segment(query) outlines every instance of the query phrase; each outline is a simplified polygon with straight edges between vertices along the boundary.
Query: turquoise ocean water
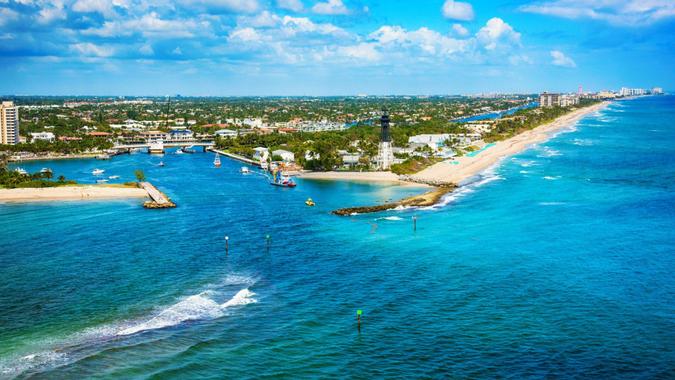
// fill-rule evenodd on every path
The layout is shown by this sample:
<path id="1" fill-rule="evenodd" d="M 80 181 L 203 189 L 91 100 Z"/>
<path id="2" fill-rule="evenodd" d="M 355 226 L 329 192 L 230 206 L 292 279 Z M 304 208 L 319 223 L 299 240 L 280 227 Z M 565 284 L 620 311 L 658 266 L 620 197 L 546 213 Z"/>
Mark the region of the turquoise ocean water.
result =
<path id="1" fill-rule="evenodd" d="M 440 207 L 337 218 L 329 213 L 333 208 L 376 203 L 423 191 L 412 188 L 300 180 L 296 190 L 270 187 L 259 174 L 240 175 L 238 163 L 223 159 L 223 168 L 213 169 L 211 154 L 150 156 L 146 154 L 123 155 L 106 162 L 90 160 L 27 163 L 20 165 L 31 172 L 48 165 L 56 174 L 92 183 L 94 167 L 132 181 L 134 168 L 143 168 L 150 180 L 171 196 L 180 207 L 169 210 L 143 210 L 139 200 L 0 205 L 0 378 L 287 378 L 310 377 L 374 378 L 675 378 L 675 97 L 663 96 L 616 102 L 549 140 L 501 163 L 449 197 Z M 354 316 L 359 308 L 364 314 L 360 334 Z M 313 209 L 303 205 L 307 196 L 318 202 Z M 224 235 L 230 236 L 229 256 L 225 255 Z M 416 233 L 412 228 L 411 216 L 418 216 Z"/>

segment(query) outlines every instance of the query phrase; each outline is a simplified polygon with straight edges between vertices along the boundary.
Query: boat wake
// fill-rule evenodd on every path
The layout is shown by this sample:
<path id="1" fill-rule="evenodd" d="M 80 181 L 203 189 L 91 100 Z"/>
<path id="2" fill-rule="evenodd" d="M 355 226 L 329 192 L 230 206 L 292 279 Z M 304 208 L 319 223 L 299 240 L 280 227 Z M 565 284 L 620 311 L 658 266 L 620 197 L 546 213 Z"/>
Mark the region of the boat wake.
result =
<path id="1" fill-rule="evenodd" d="M 243 276 L 228 276 L 222 283 L 209 285 L 207 290 L 180 299 L 174 304 L 160 308 L 149 316 L 86 329 L 56 343 L 52 342 L 45 344 L 45 349 L 25 355 L 0 360 L 0 377 L 15 377 L 27 371 L 39 371 L 69 364 L 100 352 L 100 344 L 119 339 L 124 339 L 133 335 L 155 330 L 177 326 L 187 322 L 211 320 L 221 318 L 227 315 L 228 309 L 257 302 L 256 294 L 247 288 L 255 283 L 254 279 Z M 234 295 L 223 288 L 240 285 L 247 286 L 237 291 Z"/>
<path id="2" fill-rule="evenodd" d="M 165 309 L 161 310 L 158 314 L 148 320 L 134 323 L 117 331 L 116 335 L 121 336 L 134 334 L 145 331 L 175 326 L 183 322 L 201 320 L 216 319 L 224 316 L 225 309 L 229 307 L 244 305 L 257 302 L 253 297 L 255 294 L 246 288 L 241 290 L 229 300 L 223 304 L 219 304 L 211 298 L 215 293 L 212 291 L 206 291 L 196 295 L 190 296 Z"/>
<path id="3" fill-rule="evenodd" d="M 396 216 L 388 216 L 386 217 L 382 217 L 374 219 L 377 220 L 375 221 L 380 220 L 395 221 L 399 221 L 403 220 L 403 218 Z"/>

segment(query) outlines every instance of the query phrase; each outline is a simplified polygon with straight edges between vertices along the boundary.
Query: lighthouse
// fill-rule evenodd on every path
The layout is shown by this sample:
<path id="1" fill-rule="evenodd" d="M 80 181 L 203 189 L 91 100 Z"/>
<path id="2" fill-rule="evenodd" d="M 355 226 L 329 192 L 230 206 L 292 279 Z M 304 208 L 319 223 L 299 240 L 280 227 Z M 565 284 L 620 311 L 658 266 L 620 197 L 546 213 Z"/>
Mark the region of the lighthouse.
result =
<path id="1" fill-rule="evenodd" d="M 383 113 L 380 119 L 381 129 L 379 146 L 377 160 L 377 166 L 378 170 L 389 170 L 392 164 L 394 159 L 392 150 L 390 133 L 389 132 L 390 121 L 387 109 L 383 109 Z"/>

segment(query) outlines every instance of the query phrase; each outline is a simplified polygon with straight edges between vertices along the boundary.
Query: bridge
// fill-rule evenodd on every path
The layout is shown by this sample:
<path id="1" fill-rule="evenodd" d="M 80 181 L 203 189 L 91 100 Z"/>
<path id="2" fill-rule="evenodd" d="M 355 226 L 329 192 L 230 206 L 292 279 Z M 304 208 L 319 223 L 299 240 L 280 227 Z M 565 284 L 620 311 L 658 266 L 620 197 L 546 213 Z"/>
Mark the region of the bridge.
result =
<path id="1" fill-rule="evenodd" d="M 144 141 L 115 144 L 112 149 L 120 151 L 128 151 L 132 149 L 146 149 L 152 153 L 163 153 L 165 148 L 181 148 L 193 146 L 197 147 L 202 147 L 203 151 L 206 152 L 208 148 L 211 148 L 215 146 L 214 141 L 210 140 L 158 140 L 154 141 Z"/>

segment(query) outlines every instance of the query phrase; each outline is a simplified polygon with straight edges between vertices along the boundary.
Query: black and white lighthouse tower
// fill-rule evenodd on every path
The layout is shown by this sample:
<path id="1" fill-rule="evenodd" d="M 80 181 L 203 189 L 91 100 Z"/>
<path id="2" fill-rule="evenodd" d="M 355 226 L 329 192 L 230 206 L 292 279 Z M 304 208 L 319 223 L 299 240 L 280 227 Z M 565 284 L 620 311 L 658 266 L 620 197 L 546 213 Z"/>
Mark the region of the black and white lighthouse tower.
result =
<path id="1" fill-rule="evenodd" d="M 381 127 L 380 141 L 379 145 L 377 161 L 377 165 L 379 170 L 389 170 L 392 164 L 394 159 L 392 150 L 390 132 L 389 134 L 390 121 L 388 112 L 386 108 L 385 108 L 382 115 L 380 119 Z"/>

